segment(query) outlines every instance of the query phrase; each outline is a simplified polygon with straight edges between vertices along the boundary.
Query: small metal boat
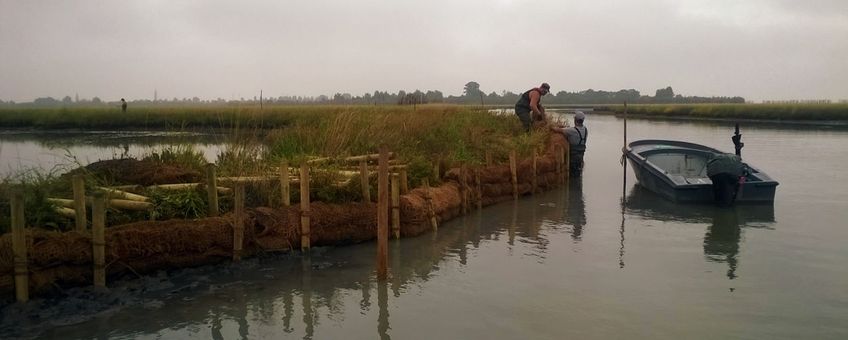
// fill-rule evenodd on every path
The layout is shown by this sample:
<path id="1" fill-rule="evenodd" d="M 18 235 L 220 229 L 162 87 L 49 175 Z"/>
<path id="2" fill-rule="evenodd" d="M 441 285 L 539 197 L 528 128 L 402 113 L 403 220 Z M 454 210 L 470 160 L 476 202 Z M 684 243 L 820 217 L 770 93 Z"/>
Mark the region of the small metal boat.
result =
<path id="1" fill-rule="evenodd" d="M 707 175 L 707 164 L 714 156 L 723 152 L 706 146 L 686 142 L 666 140 L 639 140 L 631 143 L 623 150 L 633 169 L 640 185 L 651 191 L 672 201 L 683 203 L 701 203 L 714 202 L 713 183 Z M 779 183 L 754 166 L 747 165 L 748 172 L 736 195 L 735 201 L 741 203 L 773 203 L 777 184 Z"/>

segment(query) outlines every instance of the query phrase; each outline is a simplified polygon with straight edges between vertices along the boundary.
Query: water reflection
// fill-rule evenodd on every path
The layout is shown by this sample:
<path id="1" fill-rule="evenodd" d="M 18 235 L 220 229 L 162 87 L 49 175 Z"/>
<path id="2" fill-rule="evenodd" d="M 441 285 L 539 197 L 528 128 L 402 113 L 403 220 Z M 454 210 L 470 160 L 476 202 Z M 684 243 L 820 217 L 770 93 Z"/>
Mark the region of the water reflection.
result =
<path id="1" fill-rule="evenodd" d="M 655 220 L 684 222 L 688 224 L 707 223 L 708 227 L 704 237 L 703 249 L 706 259 L 711 262 L 728 263 L 727 277 L 731 280 L 737 278 L 736 271 L 738 267 L 740 248 L 742 237 L 742 228 L 771 228 L 775 221 L 773 204 L 759 205 L 737 205 L 733 207 L 724 208 L 707 205 L 677 204 L 666 200 L 648 191 L 640 186 L 635 186 L 626 200 L 627 213 Z"/>
<path id="2" fill-rule="evenodd" d="M 572 231 L 571 236 L 574 241 L 580 241 L 584 230 L 583 230 L 587 223 L 585 203 L 583 192 L 583 176 L 578 176 L 570 179 L 568 186 L 566 190 L 567 194 L 565 213 L 565 219 L 566 223 L 572 226 Z"/>

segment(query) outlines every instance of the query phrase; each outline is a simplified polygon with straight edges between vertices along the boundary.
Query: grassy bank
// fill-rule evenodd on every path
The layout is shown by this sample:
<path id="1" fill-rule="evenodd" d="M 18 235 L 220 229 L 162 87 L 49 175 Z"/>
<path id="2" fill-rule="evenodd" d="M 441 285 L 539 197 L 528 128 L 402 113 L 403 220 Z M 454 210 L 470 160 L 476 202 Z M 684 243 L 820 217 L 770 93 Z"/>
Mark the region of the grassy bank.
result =
<path id="1" fill-rule="evenodd" d="M 718 119 L 739 119 L 772 120 L 826 121 L 848 121 L 848 104 L 693 104 L 683 105 L 661 104 L 652 104 L 650 105 L 628 105 L 628 114 L 637 115 L 663 117 L 684 117 Z M 596 107 L 595 110 L 608 110 L 619 114 L 624 112 L 624 105 L 615 105 L 617 106 Z"/>
<path id="2" fill-rule="evenodd" d="M 100 109 L 6 111 L 1 114 L 4 127 L 99 129 L 143 127 L 144 122 L 161 130 L 182 130 L 188 128 L 224 128 L 228 133 L 228 149 L 220 154 L 215 162 L 219 176 L 251 176 L 269 174 L 285 158 L 293 167 L 315 157 L 330 157 L 330 161 L 322 165 L 322 169 L 341 169 L 342 165 L 331 160 L 348 156 L 375 153 L 383 143 L 407 166 L 410 186 L 418 186 L 423 178 L 434 178 L 434 161 L 440 162 L 442 169 L 464 163 L 473 166 L 483 164 L 487 152 L 497 161 L 505 161 L 513 148 L 523 157 L 529 156 L 533 149 L 542 148 L 550 132 L 526 134 L 515 115 L 498 116 L 468 106 L 420 106 L 416 108 L 405 106 L 286 106 L 282 107 L 238 109 L 225 107 L 173 108 L 151 108 L 148 113 L 130 112 L 126 114 Z M 72 222 L 55 215 L 55 207 L 47 201 L 47 197 L 70 197 L 70 177 L 62 173 L 42 174 L 30 169 L 0 181 L 0 232 L 7 230 L 9 221 L 8 200 L 9 189 L 13 186 L 21 186 L 25 194 L 28 225 L 62 230 L 70 227 Z M 206 198 L 204 192 L 142 192 L 156 201 L 161 210 L 155 212 L 158 219 L 196 217 L 206 210 Z M 145 157 L 145 161 L 171 166 L 203 174 L 206 159 L 190 145 L 179 145 L 153 151 Z M 313 177 L 312 197 L 323 202 L 341 203 L 362 200 L 359 184 L 356 180 L 343 187 L 333 186 L 340 179 L 330 174 L 320 175 Z M 109 177 L 91 169 L 76 170 L 85 175 L 88 191 L 100 186 L 140 184 Z M 279 189 L 272 187 L 250 187 L 247 198 L 258 203 L 279 200 Z M 110 226 L 127 220 L 117 220 L 120 215 L 110 214 Z M 299 194 L 295 185 L 292 199 L 296 201 Z"/>

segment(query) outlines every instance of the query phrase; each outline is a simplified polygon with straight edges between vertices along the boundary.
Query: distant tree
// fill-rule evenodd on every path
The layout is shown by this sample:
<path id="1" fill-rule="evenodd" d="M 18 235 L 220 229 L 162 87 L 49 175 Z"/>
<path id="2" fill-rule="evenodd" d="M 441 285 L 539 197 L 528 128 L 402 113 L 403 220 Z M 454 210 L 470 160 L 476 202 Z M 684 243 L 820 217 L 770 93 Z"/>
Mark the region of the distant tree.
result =
<path id="1" fill-rule="evenodd" d="M 474 81 L 471 81 L 465 84 L 463 93 L 465 97 L 468 97 L 474 99 L 479 99 L 479 97 L 482 92 L 480 89 L 480 84 Z"/>
<path id="2" fill-rule="evenodd" d="M 59 104 L 60 102 L 55 99 L 51 97 L 39 97 L 41 98 L 36 98 L 33 102 L 34 105 L 41 106 L 54 106 Z"/>
<path id="3" fill-rule="evenodd" d="M 659 100 L 671 100 L 675 95 L 673 90 L 671 86 L 669 86 L 663 89 L 657 89 L 656 91 L 655 98 Z"/>
<path id="4" fill-rule="evenodd" d="M 73 102 L 72 98 L 70 96 L 66 96 L 62 99 L 62 103 L 66 105 L 68 104 L 72 104 Z"/>

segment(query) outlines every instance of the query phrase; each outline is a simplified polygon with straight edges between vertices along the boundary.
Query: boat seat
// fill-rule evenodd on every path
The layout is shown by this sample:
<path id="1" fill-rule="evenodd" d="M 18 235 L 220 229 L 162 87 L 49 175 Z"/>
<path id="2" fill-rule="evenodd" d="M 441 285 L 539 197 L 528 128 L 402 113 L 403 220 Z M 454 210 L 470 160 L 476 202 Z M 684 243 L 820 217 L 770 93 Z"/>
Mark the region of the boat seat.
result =
<path id="1" fill-rule="evenodd" d="M 689 177 L 685 179 L 686 183 L 691 184 L 707 184 L 712 185 L 712 181 L 708 178 L 706 177 Z"/>

